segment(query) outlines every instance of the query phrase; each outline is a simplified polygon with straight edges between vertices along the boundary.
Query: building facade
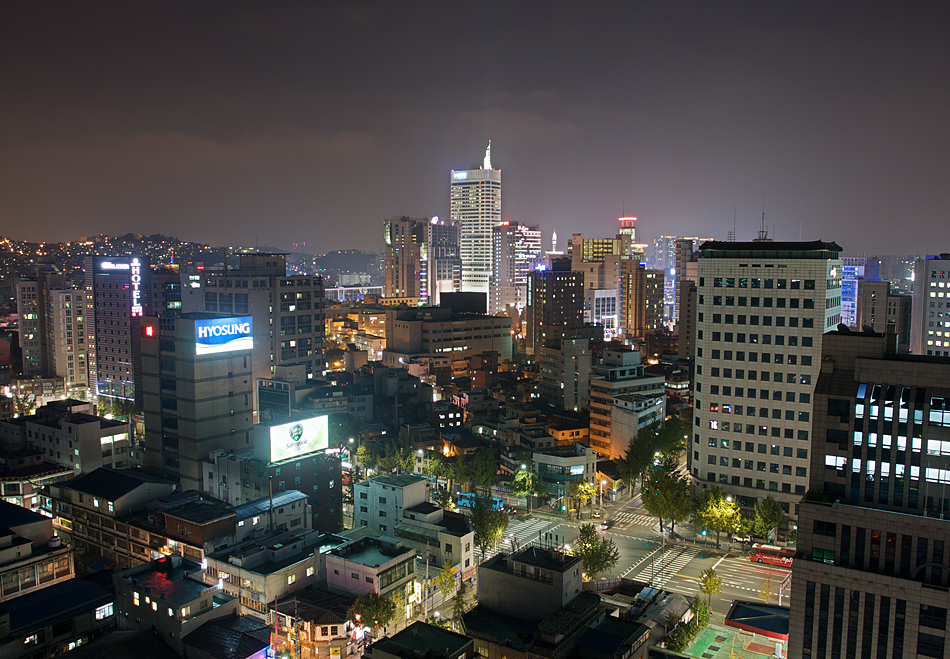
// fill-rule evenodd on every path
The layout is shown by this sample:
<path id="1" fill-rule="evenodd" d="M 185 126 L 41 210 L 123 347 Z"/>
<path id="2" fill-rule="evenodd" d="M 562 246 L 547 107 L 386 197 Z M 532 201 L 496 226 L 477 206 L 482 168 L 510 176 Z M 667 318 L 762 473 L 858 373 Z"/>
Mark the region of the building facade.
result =
<path id="1" fill-rule="evenodd" d="M 914 283 L 912 310 L 912 323 L 910 349 L 911 353 L 921 355 L 950 356 L 950 254 L 943 254 L 918 257 L 914 265 L 913 279 Z"/>
<path id="2" fill-rule="evenodd" d="M 798 502 L 807 490 L 813 391 L 820 367 L 822 335 L 839 325 L 841 270 L 838 244 L 823 242 L 706 242 L 699 260 L 696 359 L 694 401 L 694 424 L 689 453 L 689 467 L 699 490 L 718 485 L 746 508 L 772 494 L 794 518 Z"/>
<path id="3" fill-rule="evenodd" d="M 502 221 L 492 229 L 492 271 L 490 281 L 489 314 L 505 313 L 510 307 L 520 312 L 526 304 L 528 275 L 542 254 L 541 243 L 541 233 L 538 226 L 527 226 L 514 222 Z"/>
<path id="4" fill-rule="evenodd" d="M 946 642 L 947 614 L 950 604 L 950 560 L 945 549 L 950 543 L 950 498 L 947 491 L 950 480 L 950 362 L 946 358 L 897 355 L 895 334 L 841 331 L 826 334 L 822 351 L 822 369 L 816 386 L 809 494 L 802 502 L 791 596 L 789 656 L 804 657 L 946 657 L 950 647 Z"/>

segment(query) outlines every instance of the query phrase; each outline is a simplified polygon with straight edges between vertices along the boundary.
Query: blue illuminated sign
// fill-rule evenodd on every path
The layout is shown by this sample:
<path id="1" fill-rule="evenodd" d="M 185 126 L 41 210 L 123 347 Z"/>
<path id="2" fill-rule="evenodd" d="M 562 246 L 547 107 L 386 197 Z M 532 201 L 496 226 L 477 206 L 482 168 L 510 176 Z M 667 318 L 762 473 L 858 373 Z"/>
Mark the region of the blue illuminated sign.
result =
<path id="1" fill-rule="evenodd" d="M 457 171 L 453 172 L 453 179 L 456 180 L 463 180 L 467 179 L 467 172 L 465 171 Z"/>
<path id="2" fill-rule="evenodd" d="M 247 316 L 195 321 L 196 331 L 196 355 L 205 355 L 238 350 L 249 350 L 253 348 L 252 324 L 252 317 Z"/>

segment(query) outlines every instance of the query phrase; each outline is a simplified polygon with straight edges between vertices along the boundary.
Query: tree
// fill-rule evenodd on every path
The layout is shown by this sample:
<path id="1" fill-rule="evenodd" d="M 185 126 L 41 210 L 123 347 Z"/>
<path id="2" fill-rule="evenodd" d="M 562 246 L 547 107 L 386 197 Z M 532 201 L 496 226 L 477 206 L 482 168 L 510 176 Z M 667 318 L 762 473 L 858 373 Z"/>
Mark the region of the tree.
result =
<path id="1" fill-rule="evenodd" d="M 481 488 L 483 492 L 487 494 L 490 490 L 491 486 L 497 484 L 497 475 L 499 462 L 493 450 L 487 449 L 483 449 L 476 452 L 474 460 L 471 467 L 471 477 L 476 489 Z"/>
<path id="2" fill-rule="evenodd" d="M 663 468 L 651 471 L 643 480 L 643 506 L 652 514 L 657 516 L 660 520 L 660 528 L 662 532 L 664 518 L 670 522 L 670 533 L 674 531 L 676 523 L 690 518 L 694 509 L 694 504 L 690 494 L 688 478 L 675 474 L 671 464 L 666 464 Z"/>
<path id="3" fill-rule="evenodd" d="M 15 390 L 12 395 L 12 403 L 15 416 L 25 416 L 32 415 L 36 408 L 36 395 L 22 394 Z"/>
<path id="4" fill-rule="evenodd" d="M 579 535 L 572 551 L 573 555 L 582 557 L 584 573 L 589 580 L 593 580 L 601 574 L 608 572 L 614 568 L 619 560 L 619 550 L 612 539 L 599 536 L 594 525 L 586 524 L 581 526 Z"/>
<path id="5" fill-rule="evenodd" d="M 773 539 L 773 533 L 777 531 L 778 526 L 784 521 L 785 513 L 781 506 L 772 495 L 768 495 L 765 499 L 755 504 L 755 532 L 758 536 Z"/>
<path id="6" fill-rule="evenodd" d="M 717 535 L 716 545 L 719 546 L 720 532 L 735 533 L 741 527 L 742 521 L 741 511 L 737 503 L 730 497 L 726 497 L 719 486 L 715 486 L 709 490 L 703 493 L 696 514 L 696 520 L 703 525 L 716 531 Z"/>
<path id="7" fill-rule="evenodd" d="M 375 630 L 386 626 L 395 618 L 397 606 L 393 600 L 374 593 L 369 593 L 358 596 L 347 613 L 347 618 L 355 623 Z"/>
<path id="8" fill-rule="evenodd" d="M 583 480 L 573 482 L 569 490 L 569 497 L 577 503 L 574 507 L 578 510 L 595 496 L 597 492 L 596 488 L 591 484 Z"/>
<path id="9" fill-rule="evenodd" d="M 368 470 L 379 470 L 380 454 L 377 444 L 373 441 L 368 441 L 360 444 L 356 452 L 357 462 Z"/>
<path id="10" fill-rule="evenodd" d="M 768 571 L 762 580 L 758 592 L 759 597 L 768 603 L 775 594 L 776 587 L 774 581 L 772 571 Z"/>
<path id="11" fill-rule="evenodd" d="M 447 601 L 455 588 L 457 580 L 456 577 L 456 567 L 448 560 L 446 560 L 435 579 L 437 585 L 442 595 L 443 601 Z"/>
<path id="12" fill-rule="evenodd" d="M 501 539 L 508 525 L 509 517 L 505 512 L 495 509 L 490 498 L 476 494 L 473 498 L 472 505 L 470 509 L 469 520 L 474 532 L 474 539 L 476 546 L 480 549 L 483 561 L 488 550 L 494 548 Z"/>
<path id="13" fill-rule="evenodd" d="M 699 582 L 701 592 L 707 595 L 707 605 L 711 611 L 711 599 L 712 595 L 723 593 L 723 580 L 711 566 L 701 573 Z"/>
<path id="14" fill-rule="evenodd" d="M 546 493 L 547 489 L 538 475 L 533 471 L 533 463 L 529 460 L 524 463 L 524 468 L 520 469 L 515 473 L 512 481 L 510 487 L 512 493 L 519 497 L 537 496 Z"/>

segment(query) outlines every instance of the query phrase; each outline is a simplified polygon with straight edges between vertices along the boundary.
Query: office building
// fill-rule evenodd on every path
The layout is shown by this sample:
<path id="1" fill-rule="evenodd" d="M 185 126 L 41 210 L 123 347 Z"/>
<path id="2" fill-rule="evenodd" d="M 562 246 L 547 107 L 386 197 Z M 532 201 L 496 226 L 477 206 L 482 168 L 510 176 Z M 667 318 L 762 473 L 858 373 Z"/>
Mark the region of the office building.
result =
<path id="1" fill-rule="evenodd" d="M 696 284 L 694 280 L 684 279 L 679 284 L 678 296 L 680 301 L 680 317 L 677 324 L 678 342 L 678 356 L 681 360 L 694 358 L 696 350 L 696 330 L 698 294 Z"/>
<path id="2" fill-rule="evenodd" d="M 183 489 L 202 489 L 203 481 L 202 465 L 212 449 L 240 450 L 252 447 L 252 399 L 255 386 L 252 372 L 253 336 L 253 316 L 223 317 L 216 314 L 190 313 L 177 318 L 142 318 L 141 329 L 144 372 L 145 460 L 146 468 L 155 473 L 180 482 Z"/>
<path id="3" fill-rule="evenodd" d="M 857 317 L 857 308 L 860 283 L 865 279 L 866 266 L 868 259 L 864 257 L 842 257 L 842 299 L 841 308 L 842 324 L 851 327 L 859 327 Z"/>
<path id="4" fill-rule="evenodd" d="M 492 229 L 501 223 L 502 183 L 501 170 L 491 168 L 491 145 L 489 141 L 482 168 L 478 169 L 462 170 L 452 170 L 450 177 L 450 219 L 460 225 L 460 254 L 462 265 L 461 291 L 466 292 L 478 292 L 488 296 L 492 265 Z"/>
<path id="5" fill-rule="evenodd" d="M 211 313 L 229 317 L 251 317 L 254 334 L 251 355 L 248 361 L 253 370 L 252 383 L 260 378 L 271 378 L 279 365 L 304 365 L 307 379 L 320 379 L 325 370 L 325 303 L 323 279 L 319 276 L 287 275 L 286 254 L 278 253 L 241 253 L 238 269 L 207 270 L 187 275 L 187 287 L 182 290 L 182 311 Z M 254 400 L 253 409 L 258 405 Z"/>
<path id="6" fill-rule="evenodd" d="M 772 494 L 793 517 L 807 487 L 813 391 L 820 367 L 822 336 L 840 323 L 841 248 L 833 242 L 707 242 L 700 247 L 693 433 L 688 463 L 699 490 L 717 485 L 737 498 L 742 507 L 751 508 L 756 501 Z"/>
<path id="7" fill-rule="evenodd" d="M 946 357 L 897 355 L 895 335 L 840 330 L 824 335 L 821 373 L 816 384 L 808 495 L 801 502 L 795 563 L 791 586 L 790 657 L 946 657 L 949 648 L 946 641 L 947 612 L 950 607 L 950 573 L 946 549 L 950 544 L 950 494 L 950 361 Z"/>
<path id="8" fill-rule="evenodd" d="M 536 354 L 537 347 L 545 343 L 548 335 L 564 330 L 584 328 L 584 320 L 585 274 L 572 269 L 571 260 L 566 258 L 551 258 L 549 266 L 541 264 L 530 274 L 528 280 L 528 299 L 522 324 L 527 354 Z"/>
<path id="9" fill-rule="evenodd" d="M 492 229 L 492 264 L 491 285 L 489 299 L 489 314 L 502 314 L 513 308 L 520 313 L 526 304 L 527 290 L 527 278 L 533 267 L 542 256 L 541 241 L 541 232 L 537 226 L 528 226 L 513 222 L 503 221 Z"/>
<path id="10" fill-rule="evenodd" d="M 912 296 L 891 294 L 891 282 L 879 282 L 867 280 L 860 280 L 856 306 L 856 327 L 864 330 L 868 328 L 877 333 L 884 334 L 889 325 L 893 325 L 897 334 L 897 352 L 908 353 L 911 332 L 912 310 Z"/>
<path id="11" fill-rule="evenodd" d="M 646 270 L 641 262 L 628 259 L 621 262 L 621 279 L 620 283 L 621 311 L 620 326 L 625 336 L 641 339 L 650 333 L 658 331 L 663 327 L 664 274 L 662 270 Z"/>
<path id="12" fill-rule="evenodd" d="M 950 356 L 950 254 L 943 254 L 917 257 L 914 267 L 913 276 L 914 285 L 913 289 L 912 320 L 910 351 L 918 355 Z"/>
<path id="13" fill-rule="evenodd" d="M 21 353 L 22 375 L 26 377 L 39 377 L 47 374 L 46 335 L 45 322 L 46 318 L 43 282 L 38 278 L 23 278 L 16 283 L 16 295 L 18 318 L 19 341 Z"/>
<path id="14" fill-rule="evenodd" d="M 441 305 L 441 294 L 461 291 L 462 264 L 460 250 L 461 230 L 460 221 L 433 217 L 430 223 L 429 233 L 427 276 L 428 304 L 435 306 Z"/>

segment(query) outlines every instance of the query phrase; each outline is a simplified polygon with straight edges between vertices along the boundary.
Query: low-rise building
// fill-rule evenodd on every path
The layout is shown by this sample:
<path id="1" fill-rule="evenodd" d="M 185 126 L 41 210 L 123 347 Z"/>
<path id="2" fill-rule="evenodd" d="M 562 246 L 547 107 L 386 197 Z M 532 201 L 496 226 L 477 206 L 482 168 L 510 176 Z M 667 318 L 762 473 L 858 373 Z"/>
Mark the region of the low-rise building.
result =
<path id="1" fill-rule="evenodd" d="M 403 519 L 405 510 L 428 500 L 428 479 L 410 474 L 389 475 L 385 474 L 354 484 L 354 528 L 367 527 L 381 534 L 393 536 L 395 525 Z"/>
<path id="2" fill-rule="evenodd" d="M 356 653 L 358 646 L 356 642 L 357 628 L 346 616 L 356 597 L 317 589 L 309 591 L 296 593 L 277 602 L 271 610 L 276 616 L 275 625 L 276 629 L 274 649 L 278 654 L 283 650 L 299 647 L 302 657 L 346 657 Z"/>
<path id="3" fill-rule="evenodd" d="M 475 651 L 474 640 L 459 633 L 420 621 L 416 621 L 398 633 L 379 639 L 366 648 L 364 655 L 370 659 L 474 659 L 478 656 Z"/>
<path id="4" fill-rule="evenodd" d="M 5 501 L 0 501 L 0 602 L 5 602 L 25 594 L 74 578 L 72 551 L 57 537 L 53 535 L 52 521 L 49 517 Z"/>
<path id="5" fill-rule="evenodd" d="M 35 511 L 42 507 L 41 492 L 48 485 L 65 481 L 73 477 L 76 473 L 72 467 L 55 464 L 46 460 L 40 451 L 28 447 L 20 450 L 0 450 L 0 492 L 4 501 Z"/>
<path id="6" fill-rule="evenodd" d="M 29 417 L 26 421 L 27 440 L 46 455 L 48 461 L 72 467 L 76 474 L 87 473 L 104 466 L 118 469 L 130 467 L 131 428 L 127 421 L 112 420 L 86 413 L 73 413 L 64 416 L 49 418 Z"/>
<path id="7" fill-rule="evenodd" d="M 529 546 L 513 554 L 498 554 L 478 567 L 478 595 L 479 605 L 500 613 L 524 619 L 541 620 L 553 615 L 581 592 L 583 580 L 582 574 L 583 562 L 580 557 L 571 556 L 553 547 Z"/>
<path id="8" fill-rule="evenodd" d="M 355 595 L 370 593 L 390 597 L 397 591 L 403 591 L 407 609 L 412 604 L 410 598 L 413 594 L 410 587 L 415 575 L 416 550 L 391 537 L 366 536 L 329 550 L 324 556 L 327 569 L 327 587 L 331 592 Z"/>
<path id="9" fill-rule="evenodd" d="M 112 632 L 116 628 L 115 601 L 113 593 L 98 584 L 80 579 L 71 579 L 25 594 L 5 602 L 0 610 L 0 629 L 4 632 L 0 638 L 0 657 L 7 659 L 50 657 L 76 649 Z"/>
<path id="10" fill-rule="evenodd" d="M 118 630 L 155 629 L 169 647 L 182 655 L 182 638 L 210 620 L 234 614 L 237 607 L 235 598 L 219 591 L 216 587 L 201 582 L 201 565 L 177 556 L 167 556 L 155 561 L 116 573 L 113 577 Z"/>
<path id="11" fill-rule="evenodd" d="M 217 585 L 225 592 L 240 600 L 240 615 L 248 615 L 263 619 L 267 615 L 269 603 L 314 584 L 320 564 L 320 534 L 310 529 L 303 528 L 271 534 L 260 538 L 251 539 L 207 557 L 203 580 L 209 585 Z"/>

